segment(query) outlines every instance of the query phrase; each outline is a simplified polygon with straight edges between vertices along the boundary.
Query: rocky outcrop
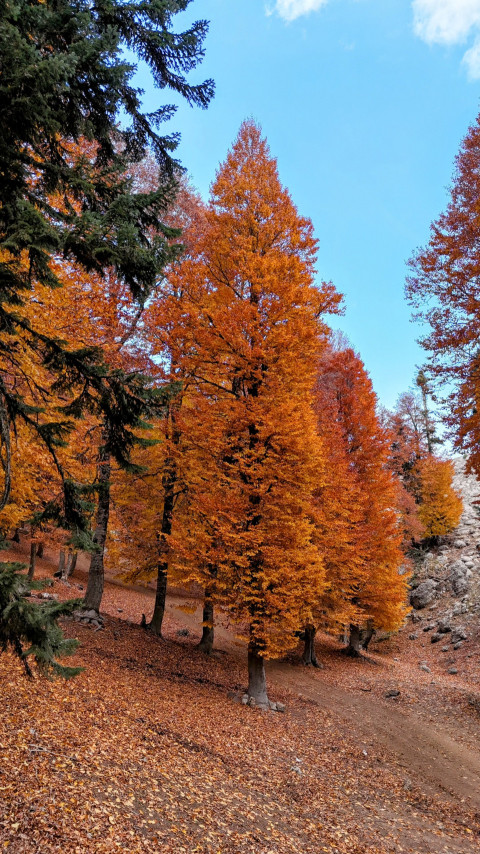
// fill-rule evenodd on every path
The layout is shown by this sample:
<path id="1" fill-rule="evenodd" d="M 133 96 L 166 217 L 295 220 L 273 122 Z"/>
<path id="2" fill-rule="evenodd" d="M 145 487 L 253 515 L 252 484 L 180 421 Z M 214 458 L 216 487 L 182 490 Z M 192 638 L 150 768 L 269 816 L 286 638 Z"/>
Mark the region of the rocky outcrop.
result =
<path id="1" fill-rule="evenodd" d="M 455 469 L 454 488 L 462 497 L 464 508 L 459 526 L 450 537 L 444 538 L 439 546 L 426 553 L 417 565 L 410 595 L 410 600 L 413 610 L 410 619 L 425 631 L 432 631 L 431 643 L 442 641 L 457 650 L 478 628 L 480 617 L 480 484 L 476 477 L 465 472 L 465 461 L 458 457 L 454 461 Z"/>

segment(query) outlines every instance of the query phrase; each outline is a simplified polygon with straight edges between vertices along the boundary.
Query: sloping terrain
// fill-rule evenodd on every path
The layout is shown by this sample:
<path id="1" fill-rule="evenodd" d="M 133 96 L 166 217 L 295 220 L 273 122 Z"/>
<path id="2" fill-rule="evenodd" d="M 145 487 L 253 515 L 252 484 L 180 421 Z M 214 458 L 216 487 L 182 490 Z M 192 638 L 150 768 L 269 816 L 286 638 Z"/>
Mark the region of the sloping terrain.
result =
<path id="1" fill-rule="evenodd" d="M 378 643 L 363 661 L 347 660 L 335 640 L 320 637 L 318 651 L 325 669 L 311 672 L 299 664 L 299 656 L 269 665 L 270 696 L 287 704 L 285 714 L 262 712 L 234 702 L 245 683 L 244 650 L 227 625 L 217 627 L 215 654 L 208 660 L 194 647 L 200 635 L 198 605 L 172 595 L 166 614 L 166 640 L 155 639 L 138 627 L 142 612 L 149 614 L 154 601 L 150 590 L 131 590 L 109 582 L 104 598 L 105 627 L 101 632 L 74 622 L 65 623 L 66 634 L 77 634 L 81 644 L 76 659 L 86 670 L 71 683 L 28 681 L 9 656 L 1 656 L 2 712 L 0 723 L 0 846 L 17 854 L 61 852 L 201 852 L 205 854 L 286 854 L 290 852 L 348 854 L 400 852 L 447 854 L 474 854 L 480 847 L 480 808 L 477 689 L 469 676 L 447 674 L 428 632 L 410 642 L 411 625 L 399 637 Z M 68 587 L 58 582 L 53 590 L 63 598 L 77 594 L 82 573 Z M 418 666 L 420 642 L 422 659 L 429 661 L 429 673 Z M 40 560 L 40 574 L 52 571 L 52 563 Z M 472 636 L 467 643 L 471 653 L 477 657 L 477 642 Z"/>

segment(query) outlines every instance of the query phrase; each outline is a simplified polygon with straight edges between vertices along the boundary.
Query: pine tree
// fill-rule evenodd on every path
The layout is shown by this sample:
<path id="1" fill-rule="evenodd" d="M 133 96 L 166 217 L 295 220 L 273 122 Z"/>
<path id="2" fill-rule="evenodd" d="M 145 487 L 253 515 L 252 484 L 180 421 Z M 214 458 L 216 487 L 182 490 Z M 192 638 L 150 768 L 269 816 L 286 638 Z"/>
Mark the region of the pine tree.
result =
<path id="1" fill-rule="evenodd" d="M 0 563 L 0 649 L 4 652 L 9 649 L 20 659 L 28 676 L 32 675 L 29 659 L 33 659 L 40 673 L 46 676 L 58 675 L 67 678 L 77 675 L 82 668 L 64 666 L 56 659 L 71 655 L 77 647 L 77 641 L 65 639 L 57 621 L 59 617 L 71 615 L 78 603 L 74 601 L 62 602 L 47 600 L 41 603 L 29 598 L 30 592 L 34 586 L 21 571 L 24 565 L 16 563 Z"/>
<path id="2" fill-rule="evenodd" d="M 122 431 L 122 416 L 128 421 L 137 402 L 120 373 L 110 371 L 97 347 L 67 348 L 59 337 L 45 332 L 22 312 L 34 283 L 54 287 L 60 284 L 54 262 L 61 258 L 101 277 L 111 270 L 141 304 L 145 301 L 164 266 L 179 251 L 170 245 L 171 230 L 162 225 L 162 216 L 176 190 L 174 157 L 177 136 L 161 136 L 156 128 L 175 111 L 167 105 L 148 115 L 141 110 L 141 92 L 130 83 L 135 66 L 125 60 L 125 49 L 149 65 L 155 86 L 180 93 L 189 103 L 206 106 L 214 91 L 211 81 L 191 86 L 185 77 L 202 58 L 207 24 L 202 20 L 180 35 L 172 30 L 172 17 L 186 8 L 190 0 L 160 0 L 151 4 L 116 2 L 102 4 L 59 2 L 31 3 L 27 0 L 18 0 L 3 6 L 0 15 L 0 49 L 2 54 L 0 156 L 0 287 L 0 420 L 4 477 L 3 503 L 7 502 L 10 483 L 10 427 L 20 418 L 35 428 L 36 418 L 27 404 L 8 384 L 12 338 L 20 336 L 58 378 L 60 387 L 78 391 L 74 413 L 100 405 L 109 420 L 116 417 L 115 430 L 110 431 L 109 451 L 121 459 L 124 440 L 128 449 L 128 431 Z M 126 167 L 144 156 L 148 148 L 152 148 L 161 172 L 157 188 L 138 192 Z M 41 419 L 38 434 L 54 455 L 60 436 L 66 435 L 69 411 L 60 423 Z M 83 139 L 91 144 L 91 151 L 80 157 L 72 155 L 72 145 Z M 76 509 L 71 500 L 65 504 L 75 517 Z"/>

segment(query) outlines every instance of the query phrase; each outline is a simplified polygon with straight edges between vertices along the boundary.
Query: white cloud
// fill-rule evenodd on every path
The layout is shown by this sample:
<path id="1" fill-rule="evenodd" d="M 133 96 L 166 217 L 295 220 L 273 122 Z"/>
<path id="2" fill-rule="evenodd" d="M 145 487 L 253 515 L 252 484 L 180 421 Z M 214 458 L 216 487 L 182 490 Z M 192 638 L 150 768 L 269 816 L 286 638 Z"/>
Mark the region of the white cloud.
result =
<path id="1" fill-rule="evenodd" d="M 415 33 L 428 43 L 454 44 L 464 41 L 472 31 L 480 28 L 480 0 L 413 0 L 414 24 Z"/>
<path id="2" fill-rule="evenodd" d="M 480 79 L 480 36 L 475 39 L 473 46 L 467 50 L 463 58 L 463 62 L 467 66 L 469 78 L 473 80 Z"/>
<path id="3" fill-rule="evenodd" d="M 474 43 L 466 52 L 463 58 L 463 63 L 467 66 L 469 75 L 473 79 L 480 78 L 480 0 L 412 0 L 412 5 L 414 17 L 414 33 L 428 44 L 438 44 L 451 45 L 463 43 L 473 36 Z"/>
<path id="4" fill-rule="evenodd" d="M 276 0 L 274 7 L 268 11 L 270 15 L 273 11 L 277 12 L 280 17 L 287 21 L 292 21 L 301 16 L 318 10 L 328 2 L 328 0 Z"/>

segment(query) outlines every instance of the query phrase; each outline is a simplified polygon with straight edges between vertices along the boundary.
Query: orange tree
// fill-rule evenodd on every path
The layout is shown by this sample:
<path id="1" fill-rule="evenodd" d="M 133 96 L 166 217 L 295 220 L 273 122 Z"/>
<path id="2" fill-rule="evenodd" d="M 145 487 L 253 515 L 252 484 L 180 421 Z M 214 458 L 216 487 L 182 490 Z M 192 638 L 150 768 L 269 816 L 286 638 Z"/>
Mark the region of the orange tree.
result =
<path id="1" fill-rule="evenodd" d="M 324 346 L 326 330 L 321 315 L 337 308 L 339 298 L 331 285 L 314 286 L 316 243 L 310 221 L 299 216 L 287 191 L 280 184 L 276 165 L 256 123 L 250 121 L 243 123 L 236 142 L 216 175 L 205 225 L 192 254 L 172 272 L 181 284 L 188 334 L 184 335 L 192 396 L 199 415 L 191 424 L 191 441 L 197 450 L 197 466 L 204 460 L 209 482 L 199 475 L 190 500 L 191 519 L 200 519 L 202 502 L 208 490 L 211 524 L 201 541 L 205 545 L 197 563 L 206 587 L 215 574 L 217 596 L 235 619 L 248 642 L 249 696 L 259 703 L 268 703 L 263 659 L 280 655 L 294 644 L 294 631 L 307 621 L 323 587 L 324 568 L 321 553 L 314 540 L 313 495 L 325 457 L 317 432 L 313 408 L 313 391 L 317 359 Z"/>
<path id="2" fill-rule="evenodd" d="M 399 570 L 404 558 L 401 546 L 402 533 L 397 510 L 397 498 L 395 482 L 388 468 L 389 438 L 381 423 L 376 411 L 376 396 L 362 362 L 351 348 L 327 351 L 320 365 L 321 387 L 335 398 L 337 410 L 337 419 L 342 431 L 348 454 L 349 468 L 356 482 L 356 498 L 358 518 L 358 550 L 356 563 L 352 565 L 351 575 L 339 585 L 345 598 L 344 610 L 351 609 L 349 652 L 358 653 L 361 629 L 369 624 L 379 629 L 394 630 L 400 626 L 406 613 L 406 574 L 400 575 Z"/>
<path id="3" fill-rule="evenodd" d="M 436 441 L 433 429 L 424 429 L 432 422 L 424 416 L 420 400 L 411 392 L 400 396 L 395 412 L 386 415 L 390 439 L 389 469 L 396 475 L 399 492 L 399 503 L 404 529 L 404 544 L 407 548 L 412 542 L 445 535 L 454 529 L 458 524 L 462 510 L 462 503 L 452 485 L 454 471 L 452 463 L 438 458 L 430 450 Z"/>
<path id="4" fill-rule="evenodd" d="M 418 499 L 419 504 L 418 513 L 420 521 L 424 529 L 424 535 L 429 538 L 434 538 L 446 535 L 456 528 L 459 523 L 463 508 L 462 501 L 453 488 L 452 483 L 454 472 L 453 462 L 446 460 L 442 460 L 433 456 L 428 456 L 417 463 L 419 485 L 418 490 L 419 494 Z"/>
<path id="5" fill-rule="evenodd" d="M 184 531 L 177 540 L 172 532 L 178 512 L 188 513 L 185 504 L 193 489 L 194 449 L 191 439 L 192 423 L 199 422 L 199 413 L 194 409 L 191 378 L 192 341 L 191 336 L 192 312 L 186 301 L 181 279 L 170 270 L 160 283 L 145 309 L 137 335 L 143 354 L 148 356 L 157 387 L 170 388 L 172 393 L 166 398 L 161 417 L 154 420 L 154 430 L 147 435 L 157 440 L 157 444 L 134 451 L 133 460 L 146 470 L 136 472 L 133 478 L 122 476 L 113 485 L 113 502 L 115 541 L 109 540 L 109 560 L 115 559 L 129 578 L 149 578 L 156 572 L 157 581 L 154 611 L 148 626 L 154 633 L 161 635 L 168 576 L 175 572 L 179 578 L 179 555 L 188 556 L 187 564 L 193 565 L 195 551 L 187 552 Z M 192 255 L 194 243 L 201 233 L 205 207 L 186 182 L 182 182 L 174 204 L 168 212 L 167 222 L 176 228 L 182 228 L 183 261 Z M 183 582 L 189 582 L 188 572 L 185 565 L 180 576 Z"/>
<path id="6" fill-rule="evenodd" d="M 329 381 L 328 371 L 324 371 L 325 362 L 323 358 L 315 388 L 315 409 L 318 433 L 322 441 L 326 460 L 320 471 L 314 497 L 315 540 L 323 556 L 325 569 L 325 587 L 313 610 L 312 621 L 306 624 L 304 630 L 305 638 L 304 663 L 317 666 L 314 644 L 316 629 L 321 628 L 327 631 L 337 631 L 357 621 L 358 613 L 355 601 L 358 579 L 363 572 L 365 544 L 365 534 L 363 522 L 362 493 L 358 479 L 352 468 L 349 451 L 343 428 L 335 389 Z"/>
<path id="7" fill-rule="evenodd" d="M 411 262 L 411 275 L 407 282 L 407 295 L 418 316 L 428 324 L 429 330 L 421 342 L 428 354 L 427 372 L 438 393 L 442 393 L 446 403 L 444 417 L 455 448 L 468 454 L 467 465 L 480 474 L 480 373 L 479 369 L 480 305 L 478 289 L 478 278 L 480 271 L 480 258 L 477 247 L 480 234 L 480 214 L 478 204 L 480 189 L 480 115 L 466 135 L 457 157 L 449 203 L 445 211 L 432 225 L 429 243 L 417 252 Z"/>

